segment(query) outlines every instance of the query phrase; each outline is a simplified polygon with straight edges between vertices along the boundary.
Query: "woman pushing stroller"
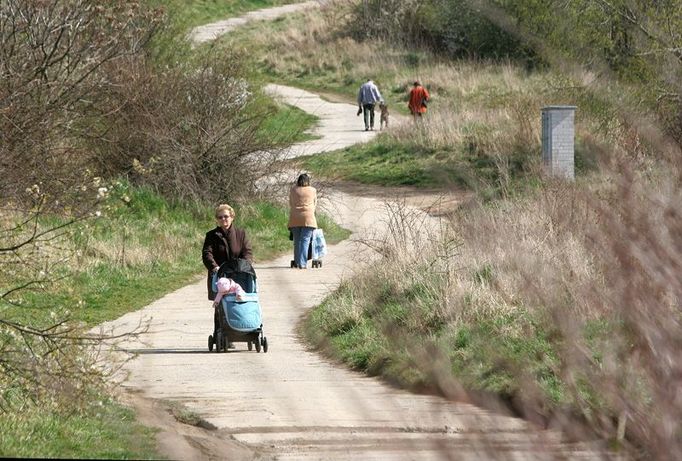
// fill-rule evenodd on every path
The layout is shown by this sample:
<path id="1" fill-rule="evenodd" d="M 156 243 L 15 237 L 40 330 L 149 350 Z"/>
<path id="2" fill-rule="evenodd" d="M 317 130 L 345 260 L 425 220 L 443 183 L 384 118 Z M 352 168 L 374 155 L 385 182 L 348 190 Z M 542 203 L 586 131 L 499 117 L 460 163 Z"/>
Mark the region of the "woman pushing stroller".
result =
<path id="1" fill-rule="evenodd" d="M 294 247 L 294 267 L 301 269 L 307 269 L 308 250 L 313 236 L 314 231 L 317 227 L 317 222 L 315 217 L 315 213 L 317 202 L 317 196 L 316 189 L 310 185 L 310 179 L 309 175 L 304 173 L 299 176 L 296 183 L 291 189 L 289 195 L 290 212 L 288 226 L 293 235 Z"/>
<path id="2" fill-rule="evenodd" d="M 234 209 L 229 204 L 219 204 L 215 210 L 215 216 L 217 227 L 206 233 L 202 251 L 202 260 L 208 271 L 207 281 L 208 299 L 214 301 L 217 293 L 212 290 L 212 282 L 213 274 L 218 271 L 221 265 L 229 260 L 245 259 L 252 263 L 253 257 L 251 244 L 244 230 L 233 226 L 235 215 Z M 217 308 L 214 315 L 214 331 L 218 329 L 219 323 Z"/>

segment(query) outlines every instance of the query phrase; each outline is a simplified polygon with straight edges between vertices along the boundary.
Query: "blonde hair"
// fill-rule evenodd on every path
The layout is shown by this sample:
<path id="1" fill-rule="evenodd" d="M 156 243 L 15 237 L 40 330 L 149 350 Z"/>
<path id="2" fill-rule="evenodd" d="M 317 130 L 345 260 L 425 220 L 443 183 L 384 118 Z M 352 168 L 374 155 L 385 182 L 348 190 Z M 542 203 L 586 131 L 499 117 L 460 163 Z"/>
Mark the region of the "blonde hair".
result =
<path id="1" fill-rule="evenodd" d="M 219 204 L 215 209 L 215 215 L 216 219 L 219 216 L 221 211 L 227 211 L 234 219 L 235 213 L 234 209 L 229 205 L 227 204 Z"/>

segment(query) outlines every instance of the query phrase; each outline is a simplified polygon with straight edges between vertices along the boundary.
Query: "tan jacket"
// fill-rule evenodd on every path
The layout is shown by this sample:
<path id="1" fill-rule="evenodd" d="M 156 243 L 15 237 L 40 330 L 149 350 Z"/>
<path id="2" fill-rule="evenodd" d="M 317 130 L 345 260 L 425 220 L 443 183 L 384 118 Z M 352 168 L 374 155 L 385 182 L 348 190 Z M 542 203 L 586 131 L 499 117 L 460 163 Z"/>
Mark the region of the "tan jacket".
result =
<path id="1" fill-rule="evenodd" d="M 303 186 L 305 187 L 293 186 L 289 195 L 290 213 L 288 227 L 310 227 L 317 228 L 317 224 L 315 216 L 316 202 L 316 189 L 311 186 Z"/>

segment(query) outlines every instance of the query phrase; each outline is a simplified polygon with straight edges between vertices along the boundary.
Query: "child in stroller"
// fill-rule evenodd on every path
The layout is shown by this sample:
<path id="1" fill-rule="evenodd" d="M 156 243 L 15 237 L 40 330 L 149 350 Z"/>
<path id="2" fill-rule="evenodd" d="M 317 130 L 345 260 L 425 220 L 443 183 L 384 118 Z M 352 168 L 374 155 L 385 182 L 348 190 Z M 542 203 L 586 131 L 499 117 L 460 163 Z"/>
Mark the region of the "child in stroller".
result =
<path id="1" fill-rule="evenodd" d="M 263 328 L 261 316 L 261 310 L 258 298 L 255 272 L 250 262 L 244 259 L 226 261 L 213 276 L 212 285 L 212 290 L 218 293 L 215 304 L 216 312 L 216 320 L 215 331 L 208 338 L 208 348 L 211 352 L 216 345 L 216 352 L 226 351 L 228 343 L 241 342 L 247 342 L 249 351 L 255 346 L 256 352 L 267 352 L 268 348 L 267 338 L 263 334 Z M 231 291 L 220 296 L 219 283 L 222 279 L 229 279 L 221 282 L 223 291 Z M 239 288 L 232 286 L 237 284 Z"/>
<path id="2" fill-rule="evenodd" d="M 214 308 L 218 306 L 223 296 L 227 294 L 236 294 L 236 301 L 243 301 L 245 293 L 241 286 L 233 280 L 225 277 L 221 277 L 216 281 L 217 294 L 213 304 Z"/>

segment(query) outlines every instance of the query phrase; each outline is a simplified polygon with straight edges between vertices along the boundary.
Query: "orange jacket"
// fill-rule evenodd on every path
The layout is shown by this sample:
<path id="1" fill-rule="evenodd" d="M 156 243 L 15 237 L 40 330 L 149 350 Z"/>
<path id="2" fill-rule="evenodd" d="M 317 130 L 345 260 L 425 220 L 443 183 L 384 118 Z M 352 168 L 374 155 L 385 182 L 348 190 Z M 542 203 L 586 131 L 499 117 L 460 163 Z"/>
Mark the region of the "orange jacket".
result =
<path id="1" fill-rule="evenodd" d="M 427 107 L 421 103 L 425 100 L 428 101 L 430 96 L 428 92 L 422 85 L 411 88 L 408 106 L 409 109 L 412 114 L 419 113 L 424 113 L 427 111 Z"/>

